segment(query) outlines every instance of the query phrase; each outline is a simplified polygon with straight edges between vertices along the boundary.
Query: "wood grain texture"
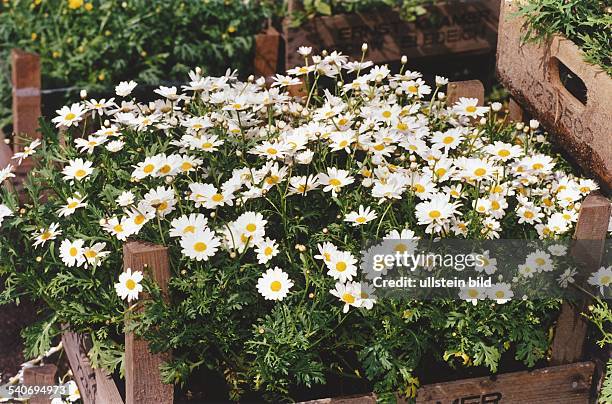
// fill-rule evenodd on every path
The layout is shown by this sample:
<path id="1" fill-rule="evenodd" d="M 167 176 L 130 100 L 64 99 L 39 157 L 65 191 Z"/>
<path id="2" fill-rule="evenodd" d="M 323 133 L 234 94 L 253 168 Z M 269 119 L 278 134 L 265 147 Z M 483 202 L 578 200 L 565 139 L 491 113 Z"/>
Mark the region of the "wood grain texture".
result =
<path id="1" fill-rule="evenodd" d="M 72 371 L 84 404 L 124 404 L 121 396 L 113 379 L 105 370 L 92 368 L 87 354 L 91 348 L 91 342 L 87 336 L 69 331 L 65 325 L 62 337 L 62 342 Z"/>
<path id="2" fill-rule="evenodd" d="M 57 384 L 55 378 L 57 371 L 57 367 L 52 364 L 47 364 L 40 366 L 36 366 L 25 368 L 23 374 L 23 384 L 27 386 L 48 386 Z M 51 404 L 51 398 L 47 395 L 40 395 L 38 396 L 33 396 L 29 401 L 30 404 Z"/>
<path id="3" fill-rule="evenodd" d="M 325 49 L 329 51 L 337 50 L 355 59 L 360 59 L 362 43 L 366 42 L 369 46 L 367 59 L 379 63 L 399 61 L 403 54 L 411 59 L 461 53 L 484 53 L 493 51 L 496 46 L 496 35 L 498 21 L 497 0 L 477 0 L 458 4 L 450 3 L 427 6 L 427 13 L 413 22 L 402 21 L 397 12 L 386 10 L 364 13 L 313 17 L 298 27 L 292 27 L 290 18 L 284 19 L 285 58 L 286 68 L 291 68 L 303 63 L 303 57 L 296 53 L 298 46 L 311 46 L 315 54 Z M 299 8 L 298 2 L 290 2 L 290 9 Z"/>
<path id="4" fill-rule="evenodd" d="M 595 367 L 592 362 L 583 362 L 573 364 L 546 368 L 530 371 L 526 371 L 502 374 L 494 378 L 487 377 L 462 380 L 451 382 L 426 385 L 419 389 L 416 402 L 420 404 L 481 403 L 514 404 L 524 403 L 535 404 L 585 404 L 589 403 L 592 378 Z"/>
<path id="5" fill-rule="evenodd" d="M 508 120 L 516 122 L 522 122 L 524 119 L 525 115 L 523 110 L 521 106 L 516 101 L 514 98 L 510 97 L 510 99 L 508 105 Z"/>
<path id="6" fill-rule="evenodd" d="M 449 83 L 447 87 L 447 105 L 451 106 L 457 102 L 461 97 L 470 98 L 477 98 L 480 106 L 484 105 L 484 98 L 485 94 L 484 87 L 481 81 L 477 80 L 468 80 L 466 81 L 458 81 Z"/>
<path id="7" fill-rule="evenodd" d="M 173 403 L 174 385 L 162 383 L 159 368 L 162 363 L 168 361 L 171 357 L 171 353 L 155 354 L 151 353 L 147 342 L 137 337 L 132 333 L 125 333 L 126 404 L 147 404 L 151 403 L 166 404 Z M 145 276 L 150 276 L 160 287 L 165 296 L 167 296 L 167 285 L 170 278 L 170 272 L 167 248 L 152 244 L 138 241 L 130 241 L 124 245 L 124 270 L 130 268 L 134 271 L 142 271 Z"/>
<path id="8" fill-rule="evenodd" d="M 499 21 L 499 32 L 497 54 L 497 72 L 500 80 L 508 90 L 534 118 L 538 119 L 547 130 L 554 134 L 554 140 L 566 150 L 584 170 L 599 178 L 608 192 L 612 191 L 612 133 L 609 125 L 612 120 L 612 110 L 610 102 L 612 91 L 612 78 L 599 67 L 585 62 L 583 53 L 576 44 L 560 35 L 553 36 L 551 40 L 545 43 L 524 43 L 521 39 L 524 32 L 522 28 L 523 19 L 510 16 L 517 10 L 516 1 L 504 0 Z M 559 76 L 559 63 L 563 64 L 582 80 L 587 89 L 586 104 L 574 97 L 563 85 Z"/>
<path id="9" fill-rule="evenodd" d="M 269 26 L 264 33 L 256 35 L 255 40 L 255 58 L 254 63 L 255 75 L 269 78 L 278 72 L 279 55 L 281 40 L 280 34 L 274 27 Z"/>
<path id="10" fill-rule="evenodd" d="M 599 268 L 603 256 L 611 208 L 610 201 L 598 192 L 593 192 L 586 198 L 582 204 L 572 243 L 571 254 L 575 261 L 580 264 L 581 273 L 576 276 L 576 283 L 582 287 L 586 287 L 586 281 L 592 272 Z M 581 300 L 571 303 L 566 301 L 562 305 L 560 314 L 555 327 L 555 333 L 552 345 L 551 364 L 556 365 L 575 362 L 583 358 L 588 326 L 588 323 L 583 314 L 592 300 L 585 294 Z"/>
<path id="11" fill-rule="evenodd" d="M 12 83 L 13 121 L 13 131 L 17 135 L 31 139 L 41 137 L 37 132 L 38 126 L 38 120 L 41 115 L 41 98 L 40 94 L 41 82 L 41 74 L 40 59 L 39 55 L 22 51 L 14 48 L 11 52 Z M 17 137 L 14 142 L 14 147 L 15 151 L 19 151 L 23 149 L 23 141 Z"/>

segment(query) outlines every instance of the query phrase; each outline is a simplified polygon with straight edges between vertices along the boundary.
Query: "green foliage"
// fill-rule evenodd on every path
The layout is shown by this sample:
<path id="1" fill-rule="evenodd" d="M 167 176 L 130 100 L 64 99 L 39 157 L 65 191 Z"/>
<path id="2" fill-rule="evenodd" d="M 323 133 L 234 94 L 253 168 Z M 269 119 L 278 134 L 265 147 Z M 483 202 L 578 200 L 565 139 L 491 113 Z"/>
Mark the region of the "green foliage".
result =
<path id="1" fill-rule="evenodd" d="M 386 9 L 390 8 L 400 13 L 401 18 L 407 21 L 412 21 L 417 17 L 426 13 L 425 6 L 430 5 L 436 2 L 435 0 L 358 0 L 354 1 L 338 0 L 304 0 L 302 3 L 302 9 L 295 11 L 292 16 L 292 24 L 297 27 L 307 19 L 317 16 L 327 16 L 345 13 L 353 13 L 366 12 L 378 9 Z"/>
<path id="2" fill-rule="evenodd" d="M 530 0 L 525 2 L 520 2 L 518 14 L 526 19 L 524 40 L 535 41 L 547 40 L 551 36 L 558 33 L 562 34 L 577 44 L 584 52 L 584 57 L 587 62 L 601 66 L 612 77 L 612 16 L 610 2 L 605 0 Z"/>
<path id="3" fill-rule="evenodd" d="M 74 88 L 72 94 L 57 93 L 66 100 L 78 90 L 113 92 L 114 85 L 123 80 L 133 79 L 143 83 L 156 84 L 183 80 L 190 66 L 199 66 L 208 74 L 220 74 L 230 66 L 246 73 L 252 65 L 254 35 L 262 28 L 262 23 L 271 11 L 269 5 L 258 1 L 226 0 L 131 0 L 127 1 L 117 0 L 12 0 L 0 3 L 0 128 L 10 122 L 10 73 L 8 64 L 10 49 L 17 48 L 38 53 L 41 57 L 43 88 Z"/>

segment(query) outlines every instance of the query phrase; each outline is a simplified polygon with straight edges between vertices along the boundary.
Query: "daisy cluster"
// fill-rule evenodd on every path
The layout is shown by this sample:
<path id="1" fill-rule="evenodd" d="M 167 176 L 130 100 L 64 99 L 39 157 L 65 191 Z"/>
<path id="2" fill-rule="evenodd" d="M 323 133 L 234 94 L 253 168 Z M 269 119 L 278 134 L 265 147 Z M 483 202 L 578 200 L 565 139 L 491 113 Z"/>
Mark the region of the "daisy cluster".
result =
<path id="1" fill-rule="evenodd" d="M 254 261 L 263 269 L 255 287 L 265 299 L 283 300 L 295 285 L 288 273 L 289 226 L 288 205 L 305 203 L 314 211 L 323 206 L 334 206 L 333 219 L 307 233 L 322 241 L 315 256 L 313 243 L 295 245 L 299 253 L 321 261 L 336 284 L 330 292 L 346 306 L 372 308 L 371 287 L 357 282 L 357 258 L 349 245 L 328 233 L 331 226 L 353 228 L 365 240 L 378 237 L 417 238 L 421 236 L 490 239 L 511 235 L 512 228 L 542 238 L 559 238 L 570 234 L 583 198 L 598 187 L 594 181 L 575 177 L 566 171 L 549 149 L 538 123 L 506 125 L 498 105 L 480 106 L 477 99 L 465 98 L 447 106 L 443 90 L 448 80 L 437 76 L 435 86 L 427 85 L 419 72 L 404 70 L 393 74 L 387 66 L 374 66 L 371 62 L 351 61 L 339 52 L 309 57 L 309 49 L 300 49 L 307 63 L 275 77 L 270 88 L 263 79 L 240 81 L 232 71 L 221 77 L 203 77 L 199 68 L 189 73 L 189 83 L 181 89 L 162 86 L 154 92 L 162 98 L 148 103 L 137 103 L 130 95 L 138 83 L 124 82 L 115 87 L 118 99 L 88 100 L 59 109 L 53 121 L 58 128 L 77 131 L 70 143 L 71 153 L 60 172 L 68 190 L 56 213 L 62 220 L 37 226 L 32 235 L 34 248 L 44 248 L 52 240 L 59 239 L 59 258 L 66 267 L 97 266 L 113 252 L 107 249 L 107 243 L 149 237 L 145 229 L 159 229 L 162 242 L 179 249 L 184 261 L 207 262 L 222 255 Z M 90 185 L 99 176 L 114 177 L 110 170 L 121 170 L 129 174 L 129 185 L 117 191 L 115 201 L 102 207 L 94 201 L 96 190 Z M 66 233 L 63 220 L 81 212 L 95 212 L 106 241 Z M 37 140 L 13 157 L 18 164 L 33 154 L 41 143 Z M 288 92 L 305 81 L 308 92 L 297 98 Z M 128 155 L 129 165 L 113 166 L 113 158 Z M 129 280 L 134 291 L 141 277 L 123 276 L 122 286 Z M 0 220 L 12 214 L 8 207 L 0 204 Z M 1 172 L 3 181 L 13 175 L 11 166 Z"/>

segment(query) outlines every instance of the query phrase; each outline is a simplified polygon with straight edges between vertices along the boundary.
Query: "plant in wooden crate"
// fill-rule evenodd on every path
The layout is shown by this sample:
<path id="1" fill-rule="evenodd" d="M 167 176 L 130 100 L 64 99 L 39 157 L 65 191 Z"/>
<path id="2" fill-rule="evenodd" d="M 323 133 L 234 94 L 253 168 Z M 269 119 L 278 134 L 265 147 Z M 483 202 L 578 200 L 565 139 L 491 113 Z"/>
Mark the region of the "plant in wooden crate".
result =
<path id="1" fill-rule="evenodd" d="M 264 80 L 241 82 L 234 76 L 206 77 L 196 68 L 182 91 L 163 86 L 155 91 L 161 99 L 139 104 L 129 96 L 138 84 L 124 81 L 115 88 L 121 103 L 104 105 L 84 101 L 62 108 L 53 122 L 62 132 L 42 122 L 43 142 L 30 149 L 38 160 L 26 188 L 32 200 L 20 209 L 14 195 L 3 193 L 0 272 L 7 275 L 3 301 L 31 294 L 47 303 L 42 323 L 25 332 L 30 356 L 45 350 L 65 322 L 74 331 L 90 334 L 89 361 L 96 367 L 117 371 L 125 361 L 121 335 L 127 330 L 145 338 L 154 352 L 173 352 L 173 357 L 160 367 L 167 383 L 184 384 L 195 369 L 208 369 L 226 381 L 229 397 L 236 400 L 255 391 L 272 400 L 295 398 L 299 388 L 310 388 L 334 378 L 364 380 L 383 399 L 392 400 L 395 392 L 412 397 L 416 392 L 426 355 L 456 367 L 484 366 L 495 373 L 505 352 L 530 367 L 548 355 L 548 331 L 560 305 L 558 299 L 516 300 L 506 285 L 496 284 L 494 295 L 481 295 L 476 304 L 458 298 L 423 301 L 377 297 L 374 287 L 359 281 L 358 257 L 364 241 L 386 238 L 407 240 L 438 238 L 487 239 L 505 238 L 560 239 L 570 237 L 581 202 L 598 184 L 572 175 L 570 166 L 556 155 L 535 122 L 518 127 L 475 99 L 461 98 L 446 104 L 443 93 L 447 80 L 438 76 L 435 86 L 426 84 L 415 71 L 390 72 L 387 67 L 352 61 L 336 52 L 307 59 L 308 64 L 276 79 L 271 89 L 264 86 Z M 171 265 L 166 295 L 151 278 L 161 264 L 145 267 L 125 243 L 131 237 L 157 244 Z M 287 95 L 286 88 L 304 80 L 309 94 L 297 100 Z M 2 171 L 2 181 L 11 175 L 11 167 Z M 333 82 L 323 88 L 324 78 Z"/>
<path id="2" fill-rule="evenodd" d="M 190 66 L 200 66 L 210 74 L 222 74 L 228 63 L 246 72 L 250 64 L 254 36 L 269 13 L 268 2 L 216 1 L 82 1 L 50 0 L 46 1 L 13 1 L 0 3 L 0 59 L 7 61 L 12 47 L 40 54 L 42 63 L 44 89 L 69 88 L 72 92 L 61 91 L 52 95 L 61 99 L 60 105 L 81 89 L 112 92 L 112 86 L 121 80 L 134 79 L 142 83 L 156 84 L 181 80 L 187 73 Z M 3 61 L 0 80 L 0 128 L 10 122 L 10 88 L 8 64 Z"/>

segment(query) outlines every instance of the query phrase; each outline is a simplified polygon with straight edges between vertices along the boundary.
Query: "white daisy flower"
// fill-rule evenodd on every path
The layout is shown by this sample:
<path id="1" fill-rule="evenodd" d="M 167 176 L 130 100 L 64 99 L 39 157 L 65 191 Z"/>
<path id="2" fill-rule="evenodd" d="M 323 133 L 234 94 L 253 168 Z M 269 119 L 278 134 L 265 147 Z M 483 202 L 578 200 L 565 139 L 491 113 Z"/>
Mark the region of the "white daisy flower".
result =
<path id="1" fill-rule="evenodd" d="M 372 210 L 369 206 L 365 208 L 361 205 L 359 205 L 358 212 L 352 211 L 346 215 L 344 221 L 351 222 L 353 226 L 363 225 L 377 218 L 376 212 Z"/>
<path id="2" fill-rule="evenodd" d="M 487 294 L 490 299 L 495 300 L 499 304 L 503 304 L 511 300 L 514 295 L 508 283 L 501 282 L 492 285 L 487 291 Z"/>
<path id="3" fill-rule="evenodd" d="M 169 233 L 170 237 L 183 237 L 189 234 L 194 234 L 199 231 L 202 231 L 207 228 L 208 223 L 208 219 L 202 214 L 197 214 L 193 213 L 188 216 L 187 215 L 183 215 L 179 217 L 172 220 L 171 224 L 171 228 Z"/>
<path id="4" fill-rule="evenodd" d="M 478 117 L 482 116 L 489 111 L 489 107 L 484 107 L 478 106 L 479 100 L 476 98 L 470 98 L 460 97 L 459 101 L 455 102 L 452 111 L 459 115 L 471 117 Z"/>
<path id="5" fill-rule="evenodd" d="M 258 279 L 257 286 L 258 292 L 267 300 L 277 300 L 281 301 L 288 295 L 289 291 L 294 285 L 286 273 L 281 270 L 278 266 L 273 269 L 269 269 Z"/>
<path id="6" fill-rule="evenodd" d="M 161 217 L 165 217 L 168 213 L 172 212 L 175 208 L 176 201 L 174 192 L 172 188 L 168 188 L 160 186 L 155 189 L 152 189 L 144 195 L 144 203 L 151 207 L 155 208 L 157 215 Z"/>
<path id="7" fill-rule="evenodd" d="M 182 250 L 182 254 L 192 259 L 199 261 L 206 261 L 216 253 L 220 244 L 220 240 L 216 236 L 214 232 L 207 228 L 202 230 L 198 230 L 194 233 L 188 233 L 181 238 L 180 243 Z"/>
<path id="8" fill-rule="evenodd" d="M 84 250 L 83 249 L 84 240 L 79 239 L 72 241 L 65 239 L 60 245 L 60 257 L 65 265 L 69 267 L 80 266 L 84 264 L 86 260 L 85 256 L 83 254 Z"/>
<path id="9" fill-rule="evenodd" d="M 124 241 L 131 235 L 136 231 L 131 221 L 127 218 L 120 219 L 116 217 L 111 218 L 103 221 L 102 225 L 101 225 L 104 230 L 114 236 L 119 240 Z"/>
<path id="10" fill-rule="evenodd" d="M 256 245 L 255 251 L 257 254 L 258 263 L 263 265 L 267 263 L 275 256 L 279 253 L 278 245 L 274 239 L 266 238 L 259 241 Z"/>
<path id="11" fill-rule="evenodd" d="M 84 179 L 90 175 L 93 171 L 92 165 L 93 163 L 89 161 L 85 161 L 80 158 L 69 161 L 67 166 L 65 166 L 62 172 L 64 176 L 64 180 L 68 180 L 72 181 L 75 180 L 80 181 Z"/>
<path id="12" fill-rule="evenodd" d="M 135 199 L 135 195 L 130 191 L 124 191 L 117 197 L 116 202 L 117 204 L 122 207 L 126 207 L 131 205 L 134 203 Z"/>
<path id="13" fill-rule="evenodd" d="M 78 122 L 80 122 L 85 111 L 82 106 L 78 103 L 74 103 L 69 107 L 65 106 L 55 112 L 59 115 L 51 120 L 56 124 L 56 127 L 63 127 L 78 126 Z"/>
<path id="14" fill-rule="evenodd" d="M 114 140 L 109 142 L 108 142 L 105 147 L 109 152 L 115 153 L 123 149 L 125 142 L 124 142 L 120 140 Z"/>
<path id="15" fill-rule="evenodd" d="M 317 244 L 318 252 L 320 253 L 314 256 L 315 259 L 322 260 L 326 263 L 331 263 L 331 257 L 339 251 L 336 246 L 329 242 L 325 242 L 321 244 Z"/>
<path id="16" fill-rule="evenodd" d="M 115 92 L 117 95 L 121 97 L 125 97 L 131 94 L 134 89 L 137 85 L 137 83 L 133 81 L 121 81 L 120 84 L 115 87 Z"/>
<path id="17" fill-rule="evenodd" d="M 110 255 L 110 251 L 104 251 L 105 246 L 106 248 L 106 243 L 102 242 L 100 243 L 96 243 L 88 247 L 83 247 L 83 254 L 86 260 L 85 267 L 89 265 L 97 266 L 106 256 Z"/>
<path id="18" fill-rule="evenodd" d="M 19 165 L 21 164 L 23 160 L 30 156 L 31 156 L 36 153 L 36 148 L 42 144 L 40 140 L 36 139 L 29 144 L 30 145 L 24 146 L 24 147 L 22 151 L 15 153 L 12 157 L 12 159 L 18 160 L 17 163 Z"/>
<path id="19" fill-rule="evenodd" d="M 52 223 L 47 229 L 43 228 L 39 229 L 38 234 L 34 235 L 34 240 L 33 247 L 36 248 L 39 246 L 43 246 L 47 241 L 54 240 L 57 236 L 62 234 L 62 232 L 59 228 L 59 223 Z"/>
<path id="20" fill-rule="evenodd" d="M 13 212 L 6 205 L 2 204 L 0 204 L 0 225 L 2 225 L 2 223 L 6 217 L 13 216 Z"/>
<path id="21" fill-rule="evenodd" d="M 10 178 L 14 178 L 15 174 L 13 173 L 14 169 L 14 165 L 8 164 L 5 168 L 1 169 L 0 170 L 0 184 L 1 184 L 6 180 Z"/>
<path id="22" fill-rule="evenodd" d="M 487 296 L 487 292 L 485 288 L 473 287 L 465 287 L 460 289 L 459 293 L 459 297 L 464 300 L 473 304 L 473 305 L 477 305 L 479 300 L 484 300 Z"/>
<path id="23" fill-rule="evenodd" d="M 348 312 L 350 307 L 360 307 L 362 303 L 360 296 L 361 289 L 359 282 L 349 282 L 345 284 L 341 282 L 337 282 L 335 285 L 335 289 L 330 290 L 330 293 L 335 296 L 344 303 L 343 310 L 344 314 Z"/>
<path id="24" fill-rule="evenodd" d="M 120 274 L 118 283 L 115 283 L 115 289 L 117 294 L 120 298 L 129 302 L 133 301 L 138 299 L 138 295 L 143 289 L 141 282 L 143 279 L 143 275 L 141 271 L 134 271 L 133 273 L 130 267 L 126 271 Z"/>
<path id="25" fill-rule="evenodd" d="M 327 173 L 319 173 L 318 178 L 319 183 L 324 186 L 323 191 L 326 192 L 330 192 L 330 190 L 335 197 L 342 187 L 352 184 L 354 182 L 354 178 L 350 176 L 348 171 L 340 169 L 333 167 L 327 167 Z"/>
<path id="26" fill-rule="evenodd" d="M 342 251 L 337 251 L 331 255 L 329 262 L 325 262 L 328 269 L 327 274 L 331 276 L 335 279 L 341 282 L 351 281 L 357 274 L 357 267 L 356 265 L 357 261 L 350 252 Z"/>
<path id="27" fill-rule="evenodd" d="M 609 267 L 602 267 L 595 272 L 589 277 L 588 282 L 589 284 L 600 288 L 600 293 L 605 296 L 604 289 L 612 286 L 612 266 Z"/>

